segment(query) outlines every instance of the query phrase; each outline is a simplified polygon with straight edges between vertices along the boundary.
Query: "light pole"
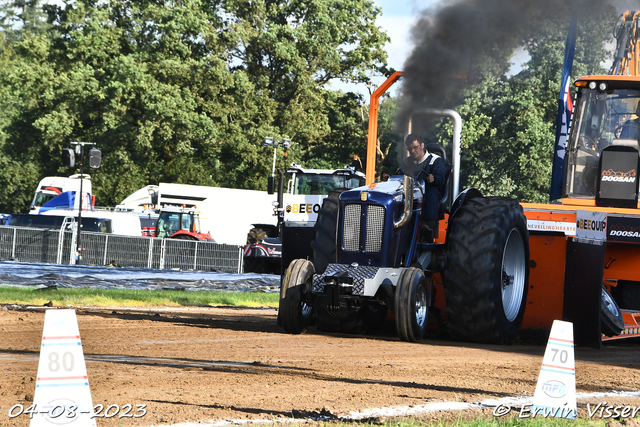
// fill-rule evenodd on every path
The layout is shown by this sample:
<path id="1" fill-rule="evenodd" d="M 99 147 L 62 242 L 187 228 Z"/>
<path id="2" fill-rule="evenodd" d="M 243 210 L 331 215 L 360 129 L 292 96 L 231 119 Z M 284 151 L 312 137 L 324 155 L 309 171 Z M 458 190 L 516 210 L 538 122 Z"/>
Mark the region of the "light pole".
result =
<path id="1" fill-rule="evenodd" d="M 273 159 L 272 174 L 273 178 L 275 174 L 276 154 L 277 148 L 281 143 L 285 152 L 291 145 L 291 140 L 284 138 L 280 141 L 276 140 L 272 137 L 266 137 L 264 141 L 261 144 L 261 146 L 266 148 L 273 145 L 274 151 Z"/>
<path id="2" fill-rule="evenodd" d="M 276 140 L 272 137 L 266 137 L 261 146 L 266 148 L 270 146 L 274 146 L 274 151 L 272 171 L 272 175 L 268 179 L 267 191 L 270 195 L 275 193 L 275 168 L 277 147 L 281 144 L 284 150 L 285 162 L 287 154 L 286 151 L 291 145 L 291 139 L 284 138 L 280 141 Z M 283 175 L 280 170 L 280 178 L 278 186 L 278 199 L 272 203 L 274 207 L 274 215 L 278 215 L 278 226 L 280 223 L 281 218 L 279 214 L 283 206 L 283 196 L 281 188 L 283 184 Z"/>
<path id="3" fill-rule="evenodd" d="M 76 264 L 80 264 L 82 256 L 81 253 L 81 227 L 82 223 L 83 191 L 83 185 L 84 177 L 83 173 L 84 159 L 84 149 L 85 145 L 89 145 L 95 147 L 96 143 L 86 142 L 71 142 L 70 145 L 75 146 L 75 153 L 79 155 L 80 169 L 80 184 L 79 195 L 76 195 L 76 200 L 78 200 L 78 218 L 76 240 Z M 89 167 L 96 169 L 100 167 L 101 159 L 101 151 L 92 147 L 89 153 Z M 63 162 L 65 166 L 73 167 L 75 164 L 75 156 L 72 149 L 68 148 L 69 149 L 63 149 Z"/>

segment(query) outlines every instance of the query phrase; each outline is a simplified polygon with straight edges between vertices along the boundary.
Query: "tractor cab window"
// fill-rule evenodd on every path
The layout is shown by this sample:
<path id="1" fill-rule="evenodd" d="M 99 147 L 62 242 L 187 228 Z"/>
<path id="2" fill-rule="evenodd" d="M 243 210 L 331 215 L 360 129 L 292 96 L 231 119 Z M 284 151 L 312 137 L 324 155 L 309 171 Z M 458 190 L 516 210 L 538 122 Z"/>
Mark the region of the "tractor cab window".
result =
<path id="1" fill-rule="evenodd" d="M 365 179 L 357 176 L 352 176 L 354 177 L 347 177 L 346 179 L 346 183 L 345 187 L 350 189 L 357 188 L 361 186 L 365 185 Z"/>
<path id="2" fill-rule="evenodd" d="M 584 88 L 579 93 L 573 114 L 571 135 L 567 145 L 565 175 L 565 197 L 576 198 L 594 198 L 598 171 L 600 154 L 604 148 L 610 145 L 630 145 L 638 147 L 638 140 L 627 130 L 632 122 L 640 120 L 636 114 L 636 108 L 640 98 L 640 90 L 619 89 L 602 92 Z"/>
<path id="3" fill-rule="evenodd" d="M 287 186 L 289 194 L 310 195 L 327 195 L 331 191 L 340 188 L 345 188 L 352 189 L 364 185 L 364 178 L 354 174 L 345 174 L 321 173 L 315 174 L 299 172 L 292 174 Z"/>
<path id="4" fill-rule="evenodd" d="M 157 237 L 169 237 L 177 232 L 180 228 L 180 213 L 165 212 L 161 212 L 161 213 L 158 219 L 157 228 L 158 233 Z"/>
<path id="5" fill-rule="evenodd" d="M 343 187 L 344 185 L 344 178 L 340 176 L 336 175 L 303 174 L 296 174 L 294 190 L 294 194 L 309 195 L 326 195 L 332 190 Z"/>
<path id="6" fill-rule="evenodd" d="M 199 225 L 199 221 L 196 215 L 192 213 L 183 213 L 181 223 L 182 221 L 182 226 L 181 230 L 192 232 L 199 232 L 200 228 Z"/>
<path id="7" fill-rule="evenodd" d="M 192 231 L 193 223 L 193 217 L 190 215 L 183 214 L 182 217 L 182 223 L 181 230 Z"/>

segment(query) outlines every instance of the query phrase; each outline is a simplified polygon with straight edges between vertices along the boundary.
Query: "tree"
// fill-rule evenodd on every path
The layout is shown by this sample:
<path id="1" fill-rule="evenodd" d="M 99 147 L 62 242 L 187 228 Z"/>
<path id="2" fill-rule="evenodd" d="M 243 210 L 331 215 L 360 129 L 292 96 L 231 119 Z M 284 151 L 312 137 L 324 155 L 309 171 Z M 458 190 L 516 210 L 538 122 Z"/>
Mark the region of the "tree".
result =
<path id="1" fill-rule="evenodd" d="M 160 181 L 241 188 L 265 188 L 272 160 L 258 144 L 266 136 L 293 138 L 292 158 L 301 159 L 317 156 L 312 147 L 330 147 L 338 156 L 356 149 L 361 126 L 350 118 L 355 105 L 353 95 L 329 93 L 323 86 L 331 79 L 362 80 L 364 68 L 385 67 L 382 46 L 388 38 L 373 24 L 379 11 L 366 0 L 330 1 L 242 1 L 188 0 L 148 2 L 140 0 L 99 2 L 80 0 L 72 4 L 47 6 L 52 32 L 45 34 L 31 34 L 15 44 L 16 59 L 0 70 L 0 88 L 8 96 L 1 101 L 15 111 L 0 130 L 4 140 L 1 154 L 34 170 L 33 177 L 16 185 L 19 190 L 31 195 L 39 176 L 71 173 L 61 167 L 60 152 L 71 141 L 95 142 L 103 153 L 102 167 L 91 178 L 100 205 L 113 205 L 137 189 Z M 0 181 L 12 179 L 8 172 L 0 170 Z M 347 119 L 332 131 L 330 124 Z M 8 202 L 2 201 L 0 209 L 8 209 Z"/>
<path id="2" fill-rule="evenodd" d="M 225 173 L 228 178 L 226 185 L 244 181 L 263 184 L 266 170 L 257 166 L 261 161 L 269 165 L 268 159 L 261 160 L 254 154 L 257 147 L 254 141 L 261 141 L 265 136 L 288 137 L 294 141 L 290 158 L 303 162 L 313 161 L 316 166 L 342 166 L 347 159 L 342 158 L 356 153 L 363 143 L 360 124 L 355 118 L 356 98 L 348 94 L 339 95 L 327 91 L 326 86 L 332 78 L 362 83 L 367 80 L 366 71 L 372 68 L 385 70 L 386 55 L 382 47 L 389 38 L 376 27 L 375 18 L 381 11 L 366 0 L 260 0 L 252 2 L 241 0 L 225 0 L 220 5 L 231 17 L 224 23 L 221 38 L 227 46 L 228 61 L 233 72 L 243 72 L 258 94 L 252 106 L 256 111 L 254 116 L 242 125 L 244 134 L 254 144 L 244 147 L 245 161 L 238 169 L 238 162 L 229 163 Z M 338 124 L 339 119 L 346 119 L 345 123 Z M 246 179 L 248 173 L 252 179 Z"/>
<path id="3" fill-rule="evenodd" d="M 46 21 L 46 14 L 43 9 L 41 0 L 16 0 L 12 1 L 4 1 L 0 2 L 0 29 L 6 41 L 12 44 L 22 39 L 24 34 L 44 34 L 49 28 Z"/>

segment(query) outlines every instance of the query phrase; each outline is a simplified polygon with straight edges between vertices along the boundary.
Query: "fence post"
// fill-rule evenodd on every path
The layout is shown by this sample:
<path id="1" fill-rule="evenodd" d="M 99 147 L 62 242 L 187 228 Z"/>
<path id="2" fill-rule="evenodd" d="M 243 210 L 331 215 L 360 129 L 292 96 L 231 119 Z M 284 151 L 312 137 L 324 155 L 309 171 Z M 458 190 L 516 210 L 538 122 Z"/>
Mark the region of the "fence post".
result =
<path id="1" fill-rule="evenodd" d="M 103 265 L 106 265 L 107 256 L 108 248 L 108 241 L 109 237 L 108 234 L 105 234 L 105 239 L 104 252 Z"/>
<path id="2" fill-rule="evenodd" d="M 69 262 L 70 265 L 75 265 L 76 263 L 76 256 L 78 252 L 79 248 L 77 248 L 77 241 L 76 237 L 78 228 L 78 223 L 74 221 L 74 226 L 72 228 L 71 246 Z"/>
<path id="3" fill-rule="evenodd" d="M 244 254 L 243 248 L 241 245 L 238 249 L 238 259 L 239 257 L 238 264 L 238 268 L 237 273 L 239 274 L 243 272 L 243 252 Z"/>
<path id="4" fill-rule="evenodd" d="M 17 230 L 15 227 L 13 230 L 12 253 L 11 258 L 14 259 L 15 259 L 15 254 L 17 235 Z"/>
<path id="5" fill-rule="evenodd" d="M 62 228 L 58 231 L 58 245 L 56 261 L 57 264 L 62 264 L 62 259 L 64 247 L 64 232 Z"/>
<path id="6" fill-rule="evenodd" d="M 200 242 L 196 241 L 195 243 L 194 256 L 194 261 L 193 268 L 194 272 L 196 270 L 197 262 L 197 257 L 198 243 Z"/>
<path id="7" fill-rule="evenodd" d="M 148 261 L 147 268 L 151 269 L 153 265 L 152 261 L 153 259 L 153 253 L 154 239 L 153 237 L 149 237 L 149 244 L 148 257 Z"/>
<path id="8" fill-rule="evenodd" d="M 165 259 L 165 253 L 166 247 L 165 243 L 167 239 L 164 239 L 163 237 L 161 245 L 161 249 L 160 262 L 159 269 L 164 269 Z"/>

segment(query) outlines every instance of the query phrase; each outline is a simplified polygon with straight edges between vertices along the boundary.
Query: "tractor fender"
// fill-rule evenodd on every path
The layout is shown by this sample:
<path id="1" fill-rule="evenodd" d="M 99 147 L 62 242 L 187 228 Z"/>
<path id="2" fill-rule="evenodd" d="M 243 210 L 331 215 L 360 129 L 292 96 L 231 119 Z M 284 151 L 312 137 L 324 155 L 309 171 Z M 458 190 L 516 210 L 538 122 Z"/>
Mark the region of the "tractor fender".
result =
<path id="1" fill-rule="evenodd" d="M 172 239 L 188 240 L 197 241 L 201 241 L 206 240 L 204 239 L 202 234 L 197 233 L 184 230 L 180 230 L 169 237 Z"/>
<path id="2" fill-rule="evenodd" d="M 473 198 L 479 197 L 483 197 L 482 193 L 478 189 L 471 187 L 461 192 L 455 200 L 451 207 L 448 222 L 449 220 L 449 224 L 460 208 L 465 202 L 467 200 Z"/>

